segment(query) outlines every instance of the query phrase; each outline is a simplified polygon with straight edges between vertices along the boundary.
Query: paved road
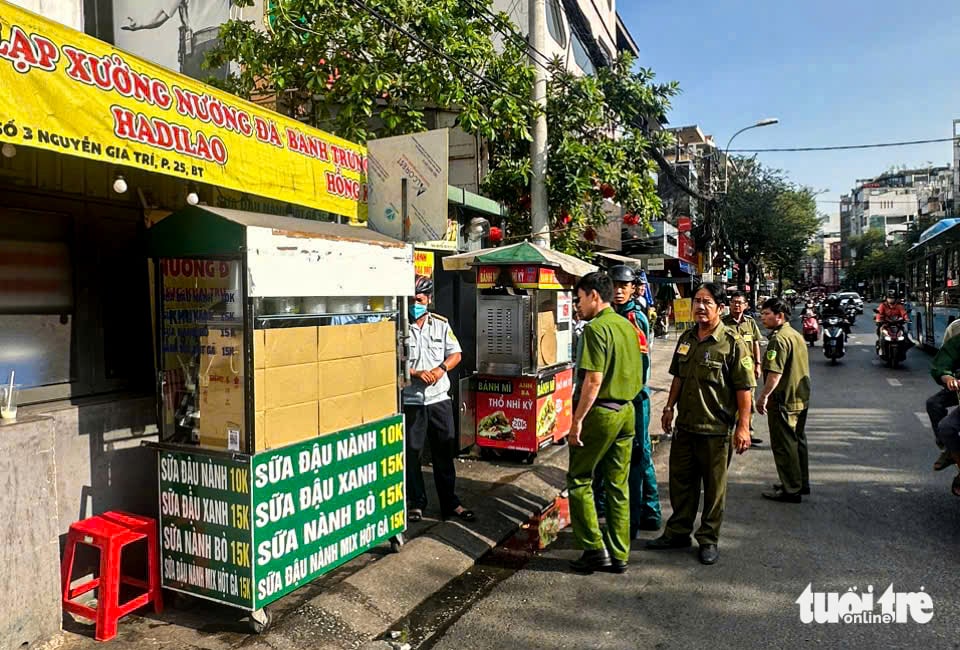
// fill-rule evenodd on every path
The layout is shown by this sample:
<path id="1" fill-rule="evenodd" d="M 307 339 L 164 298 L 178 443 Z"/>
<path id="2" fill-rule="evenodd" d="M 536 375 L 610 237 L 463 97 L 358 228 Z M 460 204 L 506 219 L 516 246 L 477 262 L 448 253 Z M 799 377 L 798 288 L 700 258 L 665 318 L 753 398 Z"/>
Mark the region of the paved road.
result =
<path id="1" fill-rule="evenodd" d="M 957 648 L 960 616 L 960 571 L 956 559 L 960 550 L 960 500 L 948 493 L 952 470 L 936 474 L 929 469 L 937 454 L 927 422 L 921 420 L 924 399 L 935 388 L 927 373 L 928 355 L 912 349 L 904 369 L 886 370 L 875 360 L 869 310 L 856 325 L 847 357 L 836 367 L 828 366 L 818 345 L 811 353 L 814 394 L 807 430 L 811 448 L 812 495 L 798 506 L 764 501 L 759 494 L 777 479 L 768 446 L 733 460 L 719 565 L 705 568 L 696 561 L 696 549 L 654 552 L 642 550 L 643 542 L 635 542 L 628 574 L 579 576 L 567 572 L 566 563 L 577 555 L 568 530 L 552 548 L 493 589 L 445 632 L 435 648 L 709 648 L 892 647 Z M 928 624 L 801 624 L 796 600 L 811 582 L 814 590 L 843 593 L 852 587 L 875 586 L 877 598 L 892 582 L 895 591 L 925 591 L 933 600 L 934 617 Z M 759 417 L 757 434 L 766 439 L 766 423 Z"/>

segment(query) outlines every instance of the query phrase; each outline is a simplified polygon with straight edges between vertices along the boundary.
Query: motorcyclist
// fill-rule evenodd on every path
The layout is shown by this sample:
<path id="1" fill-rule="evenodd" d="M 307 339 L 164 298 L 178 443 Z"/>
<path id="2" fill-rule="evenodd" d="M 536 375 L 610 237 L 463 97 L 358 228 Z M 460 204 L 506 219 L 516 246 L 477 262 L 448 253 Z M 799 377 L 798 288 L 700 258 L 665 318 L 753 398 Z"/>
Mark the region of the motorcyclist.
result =
<path id="1" fill-rule="evenodd" d="M 845 311 L 841 304 L 840 298 L 835 294 L 830 294 L 823 302 L 820 309 L 820 314 L 821 318 L 825 318 L 829 316 L 838 316 L 845 319 L 846 315 Z"/>
<path id="2" fill-rule="evenodd" d="M 885 300 L 876 311 L 877 335 L 879 338 L 880 328 L 885 322 L 899 318 L 905 321 L 909 320 L 905 307 L 900 303 L 894 290 L 888 290 L 886 294 Z"/>

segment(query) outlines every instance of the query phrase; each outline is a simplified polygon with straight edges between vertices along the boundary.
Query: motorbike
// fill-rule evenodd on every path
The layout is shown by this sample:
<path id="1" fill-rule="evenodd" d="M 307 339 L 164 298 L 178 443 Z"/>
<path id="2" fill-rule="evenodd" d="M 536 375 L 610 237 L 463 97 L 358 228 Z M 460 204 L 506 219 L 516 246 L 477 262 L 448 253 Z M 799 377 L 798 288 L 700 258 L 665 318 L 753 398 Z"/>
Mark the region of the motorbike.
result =
<path id="1" fill-rule="evenodd" d="M 823 327 L 823 347 L 825 357 L 830 360 L 832 366 L 836 364 L 838 359 L 842 358 L 845 354 L 845 344 L 847 333 L 847 322 L 838 315 L 831 315 L 824 318 Z"/>
<path id="2" fill-rule="evenodd" d="M 848 302 L 844 307 L 844 311 L 846 316 L 846 319 L 851 326 L 855 323 L 857 314 L 857 308 L 852 302 Z"/>
<path id="3" fill-rule="evenodd" d="M 816 315 L 811 308 L 804 312 L 802 319 L 802 330 L 803 336 L 809 346 L 814 346 L 819 336 L 819 323 Z"/>
<path id="4" fill-rule="evenodd" d="M 879 329 L 879 334 L 876 344 L 877 354 L 884 362 L 887 367 L 898 368 L 905 359 L 908 349 L 913 345 L 907 336 L 906 320 L 902 318 L 891 318 L 882 322 Z"/>

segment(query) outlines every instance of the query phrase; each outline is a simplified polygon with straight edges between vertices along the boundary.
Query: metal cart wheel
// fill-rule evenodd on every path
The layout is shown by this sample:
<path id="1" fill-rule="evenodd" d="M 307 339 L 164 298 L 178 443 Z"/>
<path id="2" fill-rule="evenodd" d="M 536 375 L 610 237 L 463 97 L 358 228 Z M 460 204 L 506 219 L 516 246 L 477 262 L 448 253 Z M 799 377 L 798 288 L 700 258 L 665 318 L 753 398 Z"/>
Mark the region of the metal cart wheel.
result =
<path id="1" fill-rule="evenodd" d="M 272 622 L 272 615 L 265 607 L 257 610 L 251 611 L 249 619 L 249 626 L 253 633 L 258 634 L 262 634 L 268 630 Z"/>
<path id="2" fill-rule="evenodd" d="M 402 532 L 390 538 L 390 549 L 392 553 L 399 553 L 404 545 L 405 541 Z"/>
<path id="3" fill-rule="evenodd" d="M 535 460 L 538 454 L 534 452 L 529 453 L 525 454 L 521 461 L 523 464 L 530 465 L 534 464 Z"/>
<path id="4" fill-rule="evenodd" d="M 487 461 L 494 460 L 496 456 L 495 452 L 491 449 L 487 447 L 480 447 L 480 458 Z"/>

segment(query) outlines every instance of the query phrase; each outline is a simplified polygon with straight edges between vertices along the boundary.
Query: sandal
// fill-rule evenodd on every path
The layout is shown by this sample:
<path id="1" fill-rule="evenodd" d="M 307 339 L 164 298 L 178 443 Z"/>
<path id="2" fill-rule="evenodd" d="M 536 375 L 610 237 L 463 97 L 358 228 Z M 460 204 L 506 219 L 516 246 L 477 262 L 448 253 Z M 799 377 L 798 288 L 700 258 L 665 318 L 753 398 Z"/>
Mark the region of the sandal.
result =
<path id="1" fill-rule="evenodd" d="M 960 473 L 953 480 L 951 490 L 954 496 L 960 497 Z"/>
<path id="2" fill-rule="evenodd" d="M 476 520 L 476 516 L 471 510 L 463 508 L 458 512 L 455 511 L 451 514 L 445 517 L 445 521 L 454 518 L 458 518 L 464 521 L 468 522 L 472 522 Z M 957 477 L 960 479 L 960 476 Z"/>
<path id="3" fill-rule="evenodd" d="M 423 518 L 423 514 L 421 509 L 409 509 L 407 517 L 409 522 L 420 522 Z"/>

